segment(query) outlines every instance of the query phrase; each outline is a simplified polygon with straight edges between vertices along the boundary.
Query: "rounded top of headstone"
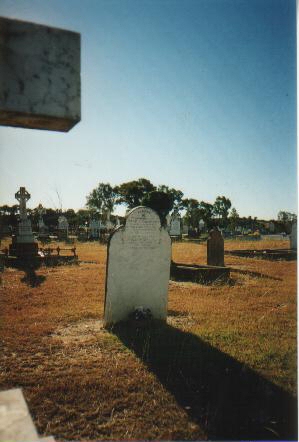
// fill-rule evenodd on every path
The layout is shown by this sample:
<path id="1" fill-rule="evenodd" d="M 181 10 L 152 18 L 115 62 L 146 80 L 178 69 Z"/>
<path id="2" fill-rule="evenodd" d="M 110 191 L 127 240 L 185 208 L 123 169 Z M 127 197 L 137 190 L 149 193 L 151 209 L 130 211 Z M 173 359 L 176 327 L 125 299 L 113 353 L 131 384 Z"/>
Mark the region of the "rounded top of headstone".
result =
<path id="1" fill-rule="evenodd" d="M 156 211 L 148 207 L 142 206 L 138 206 L 134 208 L 126 215 L 126 228 L 129 227 L 129 228 L 134 225 L 139 221 L 140 222 L 150 222 L 152 228 L 157 228 L 157 229 L 161 227 L 161 223 L 160 218 Z"/>
<path id="2" fill-rule="evenodd" d="M 214 228 L 213 226 L 213 230 L 212 228 L 209 233 L 210 237 L 215 237 L 213 238 L 222 237 L 222 234 L 220 230 L 216 225 Z"/>

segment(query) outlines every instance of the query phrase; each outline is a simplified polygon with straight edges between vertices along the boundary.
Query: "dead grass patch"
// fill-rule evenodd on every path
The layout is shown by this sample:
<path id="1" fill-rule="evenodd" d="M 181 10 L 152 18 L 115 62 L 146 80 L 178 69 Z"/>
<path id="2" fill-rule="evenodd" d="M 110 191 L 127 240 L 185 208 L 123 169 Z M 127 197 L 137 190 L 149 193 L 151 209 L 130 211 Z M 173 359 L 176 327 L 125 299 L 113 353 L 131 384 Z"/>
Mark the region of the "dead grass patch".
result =
<path id="1" fill-rule="evenodd" d="M 180 440 L 238 438 L 271 439 L 288 437 L 289 412 L 280 411 L 276 403 L 289 404 L 288 399 L 296 394 L 296 262 L 272 261 L 226 256 L 226 265 L 261 274 L 231 272 L 234 285 L 204 285 L 171 282 L 169 286 L 169 319 L 166 328 L 143 334 L 110 333 L 102 328 L 105 276 L 106 247 L 95 243 L 77 243 L 79 259 L 93 262 L 52 268 L 42 267 L 36 271 L 42 282 L 34 287 L 27 283 L 21 270 L 5 269 L 0 288 L 0 389 L 22 387 L 40 434 L 53 434 L 57 440 L 158 439 Z M 173 259 L 180 262 L 205 264 L 205 245 L 173 243 Z M 252 404 L 238 412 L 240 386 L 245 391 L 240 400 Z M 225 248 L 250 248 L 248 241 L 238 245 L 234 240 L 233 246 L 225 241 Z M 270 248 L 269 243 L 254 242 L 254 246 Z M 277 423 L 271 423 L 269 411 L 278 419 Z M 258 400 L 258 405 L 250 395 L 250 389 Z M 274 241 L 277 248 L 285 247 L 280 242 Z M 254 403 L 261 414 L 254 413 Z M 227 420 L 227 424 L 221 420 L 221 413 Z M 255 420 L 249 423 L 250 412 Z"/>

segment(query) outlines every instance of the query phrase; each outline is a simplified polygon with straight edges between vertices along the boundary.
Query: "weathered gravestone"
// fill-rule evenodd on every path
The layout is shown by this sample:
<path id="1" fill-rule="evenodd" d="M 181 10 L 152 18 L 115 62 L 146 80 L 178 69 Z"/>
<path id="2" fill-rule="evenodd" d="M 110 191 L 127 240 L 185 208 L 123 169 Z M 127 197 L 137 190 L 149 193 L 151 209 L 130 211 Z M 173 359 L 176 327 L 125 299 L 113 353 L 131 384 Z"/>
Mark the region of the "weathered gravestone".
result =
<path id="1" fill-rule="evenodd" d="M 0 442 L 55 442 L 55 440 L 52 436 L 44 437 L 39 437 L 21 389 L 19 388 L 12 389 L 0 392 Z"/>
<path id="2" fill-rule="evenodd" d="M 198 225 L 199 232 L 203 232 L 205 227 L 205 223 L 204 220 L 200 219 Z"/>
<path id="3" fill-rule="evenodd" d="M 67 238 L 68 236 L 68 231 L 69 225 L 66 217 L 62 215 L 58 217 L 58 236 L 59 240 L 62 240 Z"/>
<path id="4" fill-rule="evenodd" d="M 153 318 L 165 320 L 167 315 L 168 284 L 170 273 L 171 249 L 171 240 L 166 228 L 161 226 L 160 218 L 154 210 L 141 206 L 131 210 L 126 218 L 126 225 L 118 228 L 111 236 L 108 246 L 108 251 L 106 275 L 106 285 L 104 319 L 104 325 L 108 326 L 119 321 L 128 319 L 128 317 L 136 308 L 141 307 L 150 309 Z"/>
<path id="5" fill-rule="evenodd" d="M 63 131 L 67 131 L 80 121 L 81 116 L 80 91 L 80 34 L 73 32 L 22 21 L 0 17 L 0 125 L 19 126 L 19 127 Z"/>
<path id="6" fill-rule="evenodd" d="M 188 234 L 189 230 L 189 225 L 184 223 L 183 226 L 182 233 L 184 234 Z"/>
<path id="7" fill-rule="evenodd" d="M 181 234 L 181 218 L 178 212 L 174 212 L 171 217 L 169 232 L 170 235 L 173 236 L 180 236 Z"/>
<path id="8" fill-rule="evenodd" d="M 220 230 L 216 227 L 209 232 L 209 237 L 207 241 L 207 264 L 211 266 L 220 266 L 224 267 L 224 241 Z"/>
<path id="9" fill-rule="evenodd" d="M 45 212 L 47 211 L 43 208 L 42 204 L 39 204 L 37 209 L 39 216 L 38 224 L 39 232 L 41 233 L 45 233 L 46 229 L 47 231 L 47 227 L 44 223 L 43 218 L 43 214 L 47 213 Z"/>
<path id="10" fill-rule="evenodd" d="M 100 235 L 101 223 L 99 220 L 92 219 L 89 224 L 90 239 L 91 238 L 95 239 L 99 238 Z"/>
<path id="11" fill-rule="evenodd" d="M 290 236 L 290 248 L 293 249 L 297 249 L 297 222 L 296 222 L 292 224 L 292 228 Z"/>

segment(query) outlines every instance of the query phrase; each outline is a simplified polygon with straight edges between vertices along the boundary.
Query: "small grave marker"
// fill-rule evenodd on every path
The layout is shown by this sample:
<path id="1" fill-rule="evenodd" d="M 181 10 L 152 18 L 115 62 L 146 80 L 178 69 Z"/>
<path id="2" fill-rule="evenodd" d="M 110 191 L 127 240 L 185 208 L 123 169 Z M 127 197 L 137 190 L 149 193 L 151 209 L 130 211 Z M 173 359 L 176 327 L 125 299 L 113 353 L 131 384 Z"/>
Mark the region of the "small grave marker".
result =
<path id="1" fill-rule="evenodd" d="M 207 241 L 207 264 L 211 266 L 219 266 L 224 267 L 224 241 L 220 230 L 216 227 L 210 231 L 208 240 Z"/>
<path id="2" fill-rule="evenodd" d="M 68 235 L 68 231 L 69 225 L 67 219 L 64 215 L 60 215 L 58 219 L 58 236 L 59 240 L 63 240 L 67 239 Z"/>
<path id="3" fill-rule="evenodd" d="M 112 234 L 109 242 L 106 275 L 106 286 L 104 320 L 104 324 L 108 326 L 119 321 L 128 319 L 129 315 L 137 308 L 142 307 L 150 310 L 153 318 L 165 320 L 167 315 L 167 301 L 171 254 L 171 240 L 166 228 L 161 226 L 160 218 L 154 210 L 141 206 L 130 211 L 126 219 L 126 225 L 121 227 Z"/>

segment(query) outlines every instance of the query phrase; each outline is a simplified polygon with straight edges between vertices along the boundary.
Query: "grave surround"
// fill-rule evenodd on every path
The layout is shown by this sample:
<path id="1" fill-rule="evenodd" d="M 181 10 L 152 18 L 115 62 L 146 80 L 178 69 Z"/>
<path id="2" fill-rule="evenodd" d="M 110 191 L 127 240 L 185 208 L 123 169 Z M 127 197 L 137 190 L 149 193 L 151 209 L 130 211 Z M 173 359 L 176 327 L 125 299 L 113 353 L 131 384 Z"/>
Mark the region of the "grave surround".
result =
<path id="1" fill-rule="evenodd" d="M 108 245 L 108 252 L 106 274 L 106 285 L 104 319 L 105 326 L 124 320 L 138 307 L 150 308 L 154 319 L 166 320 L 167 314 L 168 282 L 169 284 L 171 253 L 171 240 L 166 228 L 161 226 L 160 218 L 155 211 L 147 207 L 139 206 L 130 211 L 126 218 L 126 226 L 121 226 L 111 235 Z"/>

